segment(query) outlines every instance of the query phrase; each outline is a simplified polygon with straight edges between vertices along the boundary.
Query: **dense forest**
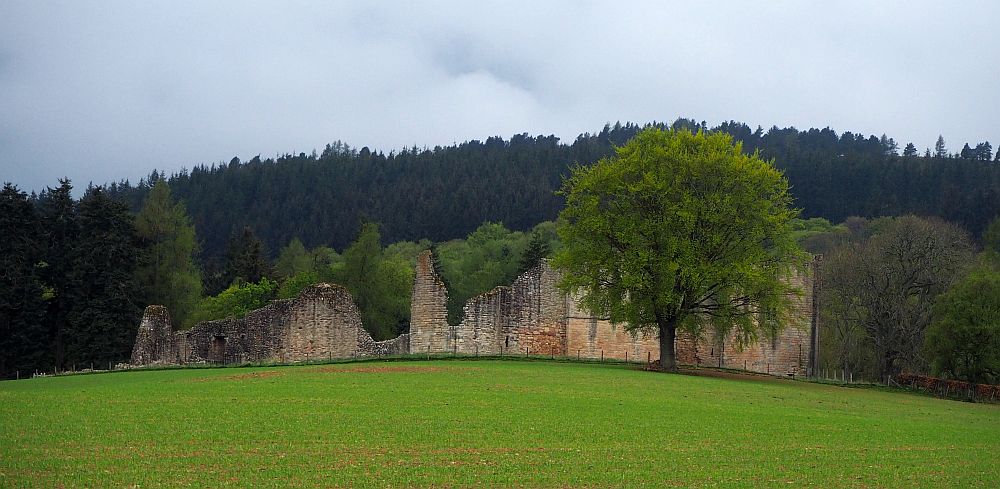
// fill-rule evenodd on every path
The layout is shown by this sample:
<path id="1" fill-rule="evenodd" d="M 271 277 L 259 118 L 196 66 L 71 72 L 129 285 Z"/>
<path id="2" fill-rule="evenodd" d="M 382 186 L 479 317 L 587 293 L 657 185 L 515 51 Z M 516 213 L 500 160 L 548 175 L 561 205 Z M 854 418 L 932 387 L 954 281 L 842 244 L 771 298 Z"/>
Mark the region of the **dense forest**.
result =
<path id="1" fill-rule="evenodd" d="M 585 165 L 607 156 L 643 128 L 635 124 L 613 125 L 564 145 L 557 138 L 520 135 L 428 149 L 413 148 L 387 155 L 334 142 L 320 154 L 298 154 L 197 168 L 168 176 L 156 171 L 135 185 L 125 181 L 89 187 L 80 199 L 73 199 L 70 181 L 30 196 L 8 182 L 0 194 L 0 377 L 113 364 L 128 358 L 142 308 L 149 304 L 166 304 L 177 328 L 252 310 L 273 299 L 292 297 L 311 282 L 328 281 L 346 285 L 358 303 L 366 328 L 378 340 L 407 331 L 414 259 L 422 249 L 434 249 L 450 291 L 449 322 L 459 322 L 464 300 L 506 282 L 560 246 L 554 221 L 564 204 L 557 190 L 573 165 Z M 756 129 L 734 121 L 711 128 L 682 118 L 671 127 L 728 132 L 749 152 L 758 151 L 785 171 L 804 218 L 795 232 L 806 249 L 835 257 L 870 256 L 876 265 L 885 243 L 868 241 L 888 220 L 860 226 L 857 218 L 913 214 L 938 217 L 964 228 L 974 240 L 1000 211 L 1000 157 L 986 141 L 951 154 L 941 138 L 921 155 L 911 143 L 901 150 L 891 138 L 836 133 L 832 130 Z M 826 351 L 843 353 L 826 359 L 854 372 L 884 372 L 885 355 L 873 347 L 856 348 L 855 341 L 871 341 L 870 324 L 860 320 L 845 324 Z M 933 362 L 911 348 L 906 364 L 924 370 Z M 977 290 L 1000 281 L 1000 276 L 984 275 L 966 289 Z M 838 300 L 852 296 L 857 288 L 846 278 Z M 933 291 L 939 295 L 964 275 L 957 273 Z M 1000 242 L 1000 224 L 993 224 L 993 242 Z M 826 271 L 863 269 L 854 263 Z"/>
<path id="2" fill-rule="evenodd" d="M 501 222 L 513 230 L 526 230 L 541 221 L 554 220 L 564 201 L 555 193 L 571 165 L 593 163 L 633 137 L 644 126 L 629 124 L 608 125 L 595 134 L 582 134 L 568 145 L 551 136 L 516 135 L 507 140 L 497 137 L 430 149 L 413 148 L 387 154 L 365 148 L 358 150 L 338 141 L 317 154 L 282 155 L 272 159 L 233 160 L 227 164 L 201 166 L 166 177 L 175 196 L 187 206 L 201 242 L 204 263 L 210 270 L 219 268 L 229 239 L 245 227 L 255 230 L 270 257 L 296 236 L 308 247 L 324 245 L 343 250 L 358 233 L 363 220 L 380 222 L 384 242 L 425 239 L 440 241 L 463 237 L 486 221 Z M 713 128 L 689 119 L 679 119 L 669 126 L 728 132 L 749 152 L 758 150 L 786 173 L 804 217 L 822 217 L 837 223 L 850 216 L 933 215 L 961 225 L 977 236 L 1000 210 L 1000 166 L 989 142 L 983 142 L 951 154 L 943 139 L 921 153 L 912 143 L 902 148 L 891 138 L 837 132 L 831 129 L 753 128 L 738 122 L 727 122 Z M 135 185 L 123 180 L 107 187 L 110 194 L 125 199 L 136 212 L 154 182 L 165 175 L 155 172 Z"/>

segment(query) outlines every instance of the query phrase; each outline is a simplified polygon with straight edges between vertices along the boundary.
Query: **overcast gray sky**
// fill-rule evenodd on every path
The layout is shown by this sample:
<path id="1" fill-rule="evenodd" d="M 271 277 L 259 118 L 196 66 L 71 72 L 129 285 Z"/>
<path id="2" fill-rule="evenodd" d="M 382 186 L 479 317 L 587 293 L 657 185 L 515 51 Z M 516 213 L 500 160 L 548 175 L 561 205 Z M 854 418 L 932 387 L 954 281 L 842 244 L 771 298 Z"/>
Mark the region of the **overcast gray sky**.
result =
<path id="1" fill-rule="evenodd" d="M 912 140 L 922 151 L 942 133 L 953 151 L 965 142 L 1000 141 L 1000 2 L 903 1 L 839 2 L 582 2 L 576 1 L 486 2 L 476 1 L 408 2 L 21 1 L 1 0 L 0 5 L 0 179 L 30 190 L 56 185 L 56 178 L 68 176 L 78 188 L 128 177 L 134 182 L 155 168 L 171 171 L 204 163 L 317 149 L 334 140 L 385 150 L 436 145 L 524 132 L 558 136 L 565 141 L 614 121 L 671 121 L 683 115 L 714 124 L 731 119 L 764 126 L 824 127 L 893 137 L 902 144 Z"/>

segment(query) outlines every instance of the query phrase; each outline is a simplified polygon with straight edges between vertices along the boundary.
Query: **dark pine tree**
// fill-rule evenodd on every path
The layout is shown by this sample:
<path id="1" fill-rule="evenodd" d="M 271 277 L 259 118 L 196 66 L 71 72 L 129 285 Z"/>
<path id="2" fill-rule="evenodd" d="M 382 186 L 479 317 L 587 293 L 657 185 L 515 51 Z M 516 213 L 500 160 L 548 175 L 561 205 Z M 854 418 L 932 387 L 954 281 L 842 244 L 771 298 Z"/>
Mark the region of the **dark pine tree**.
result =
<path id="1" fill-rule="evenodd" d="M 60 187 L 47 189 L 40 197 L 39 211 L 42 237 L 40 245 L 43 255 L 43 260 L 39 265 L 41 277 L 47 288 L 48 304 L 46 318 L 49 331 L 50 345 L 55 366 L 59 368 L 65 368 L 65 349 L 68 315 L 76 293 L 82 285 L 73 281 L 74 257 L 78 240 L 79 228 L 76 218 L 76 204 L 71 195 L 72 185 L 68 179 L 60 179 Z"/>
<path id="2" fill-rule="evenodd" d="M 45 323 L 46 305 L 44 299 L 45 291 L 37 274 L 41 256 L 40 236 L 37 216 L 33 205 L 26 194 L 8 183 L 0 191 L 0 281 L 0 378 L 12 378 L 28 375 L 35 370 L 44 371 L 50 369 L 52 364 L 48 333 Z"/>
<path id="3" fill-rule="evenodd" d="M 531 269 L 540 263 L 542 259 L 546 258 L 550 254 L 551 249 L 547 240 L 538 232 L 533 232 L 530 240 L 524 252 L 520 261 L 519 274 Z"/>
<path id="4" fill-rule="evenodd" d="M 135 337 L 135 329 L 139 322 L 142 310 L 138 300 L 140 292 L 135 283 L 135 270 L 140 252 L 133 218 L 125 203 L 110 199 L 101 187 L 90 187 L 78 205 L 79 240 L 74 255 L 73 282 L 79 285 L 68 315 L 69 334 L 66 338 L 66 362 L 69 367 L 102 366 L 127 360 Z"/>
<path id="5" fill-rule="evenodd" d="M 230 240 L 226 255 L 226 264 L 224 276 L 228 285 L 236 281 L 255 283 L 266 277 L 271 277 L 271 272 L 263 244 L 250 227 L 244 227 L 241 233 L 233 236 Z"/>

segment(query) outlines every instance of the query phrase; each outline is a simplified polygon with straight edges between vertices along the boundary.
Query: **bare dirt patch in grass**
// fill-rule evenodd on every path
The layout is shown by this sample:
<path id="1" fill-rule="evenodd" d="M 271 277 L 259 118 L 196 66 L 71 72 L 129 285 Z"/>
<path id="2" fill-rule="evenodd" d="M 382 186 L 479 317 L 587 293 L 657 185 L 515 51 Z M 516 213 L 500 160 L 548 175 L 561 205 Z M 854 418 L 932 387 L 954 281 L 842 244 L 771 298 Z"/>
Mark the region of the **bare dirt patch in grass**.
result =
<path id="1" fill-rule="evenodd" d="M 259 372 L 252 372 L 234 375 L 217 377 L 212 377 L 191 379 L 192 382 L 230 381 L 236 381 L 256 379 L 263 379 L 277 377 L 283 375 L 283 372 L 273 371 L 261 371 Z"/>

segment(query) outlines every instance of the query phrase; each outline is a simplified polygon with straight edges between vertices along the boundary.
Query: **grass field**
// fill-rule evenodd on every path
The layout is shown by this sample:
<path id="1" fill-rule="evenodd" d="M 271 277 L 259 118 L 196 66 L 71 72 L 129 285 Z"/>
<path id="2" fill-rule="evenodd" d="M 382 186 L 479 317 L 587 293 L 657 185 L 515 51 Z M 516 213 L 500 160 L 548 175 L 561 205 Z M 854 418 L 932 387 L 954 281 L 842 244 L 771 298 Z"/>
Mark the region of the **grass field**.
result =
<path id="1" fill-rule="evenodd" d="M 101 487 L 254 486 L 258 487 L 513 486 L 525 487 L 800 486 L 832 487 L 917 486 L 1000 487 L 1000 406 L 964 403 L 895 392 L 841 387 L 777 379 L 745 380 L 651 373 L 624 366 L 572 363 L 505 361 L 411 361 L 280 367 L 144 371 L 45 378 L 0 383 L 0 487 L 96 486 Z"/>

